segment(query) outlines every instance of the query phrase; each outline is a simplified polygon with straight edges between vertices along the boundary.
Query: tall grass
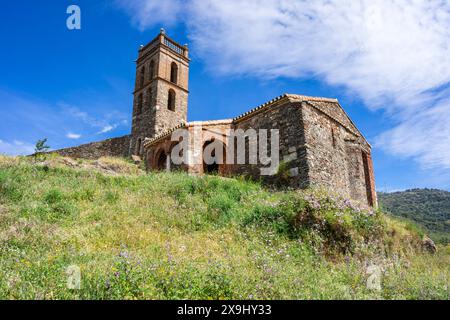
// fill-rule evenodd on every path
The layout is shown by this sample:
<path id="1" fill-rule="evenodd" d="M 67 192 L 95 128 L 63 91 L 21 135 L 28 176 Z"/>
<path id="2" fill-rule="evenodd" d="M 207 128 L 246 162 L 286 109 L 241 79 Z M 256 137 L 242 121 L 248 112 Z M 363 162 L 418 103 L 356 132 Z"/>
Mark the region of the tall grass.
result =
<path id="1" fill-rule="evenodd" d="M 265 189 L 257 183 L 218 177 L 196 177 L 183 173 L 144 173 L 129 163 L 118 159 L 109 159 L 102 162 L 73 162 L 55 157 L 42 164 L 33 164 L 29 160 L 3 157 L 0 161 L 0 298 L 7 299 L 448 299 L 448 252 L 442 248 L 435 257 L 420 252 L 420 239 L 415 231 L 398 221 L 322 191 L 280 192 Z M 382 270 L 382 291 L 374 291 L 367 288 L 367 266 L 377 264 Z M 81 288 L 77 290 L 67 288 L 67 268 L 74 265 L 81 269 Z"/>

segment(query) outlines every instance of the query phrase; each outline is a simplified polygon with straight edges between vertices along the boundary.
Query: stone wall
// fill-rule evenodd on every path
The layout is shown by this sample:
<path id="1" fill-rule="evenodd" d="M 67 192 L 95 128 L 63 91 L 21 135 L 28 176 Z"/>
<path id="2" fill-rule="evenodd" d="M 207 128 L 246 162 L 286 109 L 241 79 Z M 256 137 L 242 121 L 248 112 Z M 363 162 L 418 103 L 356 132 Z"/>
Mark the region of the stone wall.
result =
<path id="1" fill-rule="evenodd" d="M 177 64 L 178 68 L 177 86 L 186 90 L 189 85 L 189 60 L 183 57 L 164 46 L 161 46 L 159 56 L 158 75 L 161 79 L 165 79 L 170 80 L 171 72 L 171 65 L 173 62 Z"/>
<path id="2" fill-rule="evenodd" d="M 187 122 L 188 95 L 186 91 L 167 81 L 161 80 L 157 82 L 157 97 L 155 115 L 155 134 L 157 135 L 179 125 L 179 124 Z M 170 88 L 175 92 L 175 110 L 173 111 L 168 109 L 168 97 Z M 152 136 L 148 137 L 152 139 Z"/>
<path id="3" fill-rule="evenodd" d="M 309 179 L 308 166 L 306 162 L 306 151 L 305 142 L 299 103 L 291 103 L 287 98 L 280 101 L 269 109 L 257 112 L 246 118 L 241 119 L 235 122 L 234 128 L 243 130 L 254 129 L 258 132 L 259 129 L 279 129 L 280 145 L 280 161 L 284 163 L 282 166 L 284 172 L 279 172 L 280 167 L 275 169 L 274 175 L 260 176 L 260 169 L 266 167 L 258 160 L 258 165 L 236 164 L 231 169 L 234 174 L 244 175 L 248 175 L 256 179 L 261 179 L 269 183 L 283 184 L 294 187 L 304 188 L 309 186 Z M 268 139 L 268 148 L 270 151 L 270 133 Z"/>
<path id="4" fill-rule="evenodd" d="M 337 103 L 319 103 L 320 108 L 316 103 L 304 102 L 301 108 L 307 148 L 307 161 L 309 169 L 309 181 L 312 186 L 317 186 L 336 191 L 349 198 L 365 203 L 370 202 L 368 193 L 373 182 L 367 174 L 368 160 L 365 164 L 363 154 L 370 154 L 370 147 L 361 136 Z"/>
<path id="5" fill-rule="evenodd" d="M 152 137 L 156 134 L 155 132 L 156 102 L 157 82 L 153 82 L 145 85 L 144 89 L 136 91 L 135 96 L 133 109 L 132 128 L 132 137 L 134 138 L 132 142 L 131 151 L 134 154 L 140 155 L 142 151 L 142 145 L 145 138 Z M 138 110 L 138 98 L 141 93 L 142 95 L 142 109 Z"/>
<path id="6" fill-rule="evenodd" d="M 347 144 L 347 171 L 349 186 L 346 191 L 350 198 L 358 200 L 362 202 L 367 202 L 368 198 L 366 183 L 366 178 L 364 169 L 363 154 L 361 147 L 357 141 L 348 141 Z"/>
<path id="7" fill-rule="evenodd" d="M 96 159 L 107 156 L 112 157 L 128 157 L 129 154 L 131 135 L 125 136 L 91 143 L 82 145 L 76 147 L 68 148 L 53 151 L 50 153 L 56 153 L 62 156 L 74 158 L 89 159 Z"/>

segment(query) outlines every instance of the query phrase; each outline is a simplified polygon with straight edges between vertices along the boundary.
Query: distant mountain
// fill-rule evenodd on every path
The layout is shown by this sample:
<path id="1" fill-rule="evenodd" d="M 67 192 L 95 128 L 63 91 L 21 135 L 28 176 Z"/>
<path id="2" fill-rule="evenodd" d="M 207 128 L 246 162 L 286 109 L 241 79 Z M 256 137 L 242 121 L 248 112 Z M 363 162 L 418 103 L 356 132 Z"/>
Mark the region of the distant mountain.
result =
<path id="1" fill-rule="evenodd" d="M 424 229 L 433 240 L 443 243 L 450 243 L 450 192 L 436 189 L 412 189 L 401 192 L 388 193 L 378 192 L 379 201 L 381 208 L 392 215 L 402 217 L 413 221 Z"/>

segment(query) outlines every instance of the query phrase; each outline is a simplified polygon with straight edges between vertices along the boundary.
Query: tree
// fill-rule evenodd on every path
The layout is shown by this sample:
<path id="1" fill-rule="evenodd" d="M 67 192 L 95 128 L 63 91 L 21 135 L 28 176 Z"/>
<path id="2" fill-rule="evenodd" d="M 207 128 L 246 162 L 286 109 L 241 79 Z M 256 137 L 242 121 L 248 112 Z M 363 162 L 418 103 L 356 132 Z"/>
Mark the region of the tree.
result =
<path id="1" fill-rule="evenodd" d="M 50 149 L 50 148 L 51 147 L 46 144 L 48 139 L 46 138 L 37 141 L 35 147 L 35 155 L 34 153 L 35 161 L 41 155 L 46 152 Z"/>

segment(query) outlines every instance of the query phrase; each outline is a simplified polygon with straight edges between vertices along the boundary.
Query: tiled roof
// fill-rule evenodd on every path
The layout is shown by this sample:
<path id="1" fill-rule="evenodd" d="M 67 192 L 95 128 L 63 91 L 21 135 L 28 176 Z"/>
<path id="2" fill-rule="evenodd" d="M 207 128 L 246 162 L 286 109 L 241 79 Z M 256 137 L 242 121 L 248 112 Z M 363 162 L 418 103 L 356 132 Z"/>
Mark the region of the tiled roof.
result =
<path id="1" fill-rule="evenodd" d="M 231 119 L 227 119 L 223 120 L 216 120 L 202 121 L 198 121 L 183 123 L 175 127 L 165 131 L 162 133 L 151 139 L 145 139 L 144 144 L 144 146 L 152 144 L 160 140 L 165 138 L 171 134 L 178 129 L 191 127 L 194 126 L 204 126 L 217 125 L 230 124 L 234 121 Z"/>
<path id="2" fill-rule="evenodd" d="M 263 104 L 233 119 L 235 122 L 243 119 L 258 112 L 268 109 L 284 99 L 288 99 L 292 102 L 315 101 L 330 102 L 337 103 L 338 101 L 337 99 L 333 99 L 320 97 L 313 97 L 301 95 L 289 94 L 284 94 Z"/>
<path id="3" fill-rule="evenodd" d="M 152 144 L 166 137 L 178 129 L 199 125 L 205 126 L 212 125 L 229 124 L 241 121 L 257 113 L 265 111 L 278 104 L 284 100 L 292 102 L 307 102 L 321 112 L 341 124 L 351 132 L 357 135 L 363 136 L 362 135 L 351 120 L 344 111 L 345 119 L 334 117 L 331 113 L 327 111 L 327 108 L 333 105 L 342 109 L 337 99 L 290 94 L 284 94 L 271 100 L 252 109 L 247 112 L 232 119 L 219 120 L 190 122 L 181 124 L 162 133 L 151 139 L 147 138 L 144 142 L 144 146 Z"/>
<path id="4" fill-rule="evenodd" d="M 182 123 L 177 126 L 170 129 L 158 135 L 153 138 L 146 138 L 144 141 L 144 147 L 153 143 L 156 141 L 157 141 L 166 137 L 175 131 L 175 130 L 186 127 L 186 123 Z"/>

